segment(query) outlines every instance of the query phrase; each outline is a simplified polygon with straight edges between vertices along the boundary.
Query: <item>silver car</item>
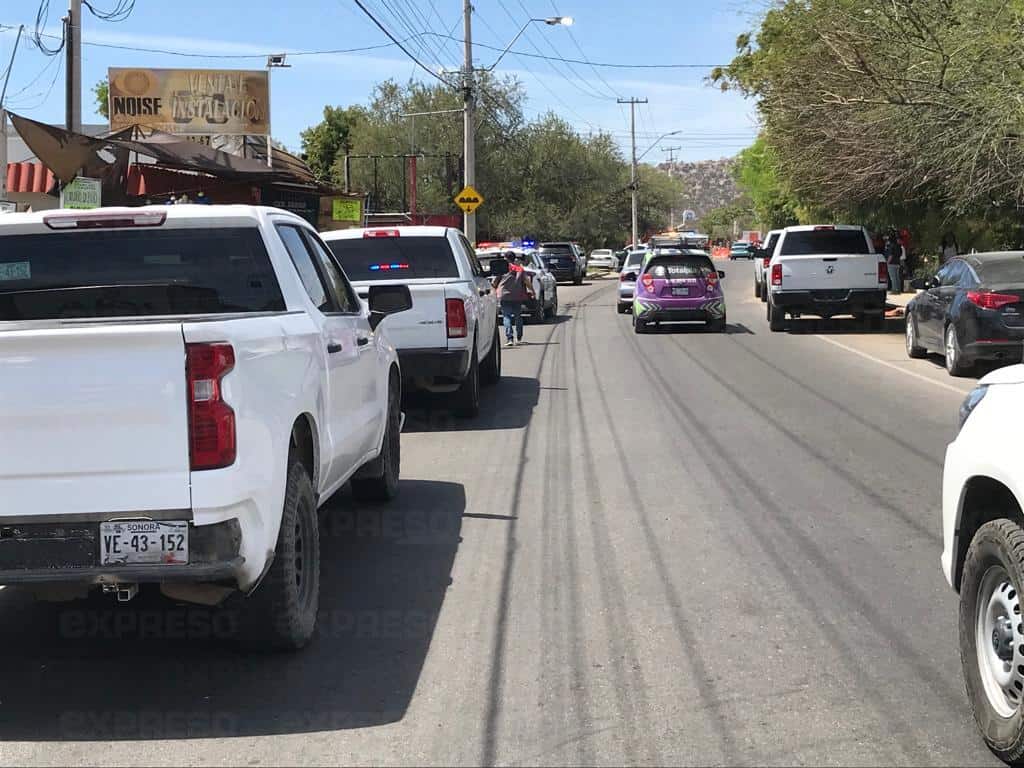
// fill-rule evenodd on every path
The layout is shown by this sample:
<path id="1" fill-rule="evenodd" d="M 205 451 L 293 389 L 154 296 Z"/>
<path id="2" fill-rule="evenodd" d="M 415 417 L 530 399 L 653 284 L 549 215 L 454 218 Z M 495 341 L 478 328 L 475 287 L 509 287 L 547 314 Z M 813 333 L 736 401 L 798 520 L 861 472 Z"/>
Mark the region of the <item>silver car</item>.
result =
<path id="1" fill-rule="evenodd" d="M 617 307 L 618 313 L 629 313 L 634 297 L 635 287 L 637 276 L 642 265 L 643 259 L 647 252 L 646 250 L 628 250 L 620 270 L 619 293 Z"/>

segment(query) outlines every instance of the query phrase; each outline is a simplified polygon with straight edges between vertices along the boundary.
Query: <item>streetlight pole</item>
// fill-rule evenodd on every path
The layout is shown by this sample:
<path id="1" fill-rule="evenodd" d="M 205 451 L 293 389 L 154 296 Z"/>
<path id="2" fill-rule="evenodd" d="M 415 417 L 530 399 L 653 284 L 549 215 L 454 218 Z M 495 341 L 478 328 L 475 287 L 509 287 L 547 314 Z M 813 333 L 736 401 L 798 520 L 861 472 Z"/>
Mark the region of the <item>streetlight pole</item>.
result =
<path id="1" fill-rule="evenodd" d="M 7 88 L 20 39 L 24 29 L 24 25 L 20 25 L 16 39 L 0 95 L 0 201 L 6 201 L 7 193 L 7 167 L 8 163 L 7 148 L 7 116 L 4 104 Z"/>
<path id="2" fill-rule="evenodd" d="M 632 147 L 631 176 L 631 218 L 632 248 L 636 248 L 638 244 L 638 161 L 636 147 L 635 118 L 635 108 L 637 104 L 647 104 L 649 99 L 632 97 L 628 99 L 617 98 L 617 104 L 629 104 L 631 108 L 631 143 Z"/>

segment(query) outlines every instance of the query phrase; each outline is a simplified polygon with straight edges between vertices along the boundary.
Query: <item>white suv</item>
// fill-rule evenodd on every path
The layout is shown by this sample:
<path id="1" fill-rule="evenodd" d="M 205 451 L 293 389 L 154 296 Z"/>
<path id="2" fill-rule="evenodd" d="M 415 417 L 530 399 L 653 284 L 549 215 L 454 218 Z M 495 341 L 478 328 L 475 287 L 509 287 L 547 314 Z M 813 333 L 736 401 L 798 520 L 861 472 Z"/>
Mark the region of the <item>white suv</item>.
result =
<path id="1" fill-rule="evenodd" d="M 966 688 L 979 729 L 991 750 L 1006 762 L 1019 765 L 1024 755 L 1024 622 L 1021 593 L 1024 588 L 1024 472 L 1021 466 L 1018 436 L 1024 428 L 1024 364 L 998 369 L 983 378 L 960 407 L 960 432 L 947 449 L 943 477 L 943 549 L 941 561 L 946 580 L 960 593 L 959 646 Z"/>

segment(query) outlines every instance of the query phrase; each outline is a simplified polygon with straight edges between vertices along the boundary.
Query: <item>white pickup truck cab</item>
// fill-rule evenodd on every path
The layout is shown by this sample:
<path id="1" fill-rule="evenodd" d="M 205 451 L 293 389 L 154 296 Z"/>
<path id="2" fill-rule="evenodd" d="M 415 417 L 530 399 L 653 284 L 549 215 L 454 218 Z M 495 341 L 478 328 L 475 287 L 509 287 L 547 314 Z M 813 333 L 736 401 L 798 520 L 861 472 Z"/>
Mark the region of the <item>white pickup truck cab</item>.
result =
<path id="1" fill-rule="evenodd" d="M 142 584 L 157 584 L 174 599 L 212 604 L 233 600 L 240 617 L 240 641 L 261 648 L 300 648 L 314 632 L 320 584 L 317 509 L 350 479 L 356 497 L 391 498 L 398 488 L 401 379 L 397 355 L 381 323 L 385 315 L 409 309 L 411 298 L 402 286 L 381 288 L 363 304 L 313 228 L 296 215 L 272 208 L 198 205 L 6 214 L 0 225 L 0 584 L 24 586 L 46 599 L 75 598 L 98 586 L 128 601 Z"/>
<path id="2" fill-rule="evenodd" d="M 754 276 L 754 298 L 760 298 L 763 302 L 767 300 L 767 277 L 768 267 L 783 230 L 769 230 L 764 242 L 753 260 Z"/>
<path id="3" fill-rule="evenodd" d="M 888 280 L 887 267 L 883 256 L 875 252 L 867 232 L 862 226 L 846 225 L 801 225 L 783 229 L 768 266 L 767 279 L 768 292 L 767 317 L 772 332 L 786 329 L 786 315 L 796 318 L 806 314 L 828 319 L 838 315 L 853 315 L 870 328 L 880 327 L 883 321 Z"/>
<path id="4" fill-rule="evenodd" d="M 466 237 L 455 228 L 426 226 L 385 227 L 324 232 L 323 237 L 360 295 L 365 297 L 373 286 L 408 285 L 413 298 L 413 309 L 389 321 L 389 333 L 397 349 L 407 389 L 415 388 L 452 395 L 456 416 L 475 417 L 480 411 L 480 386 L 497 384 L 502 369 L 497 301 L 490 274 L 483 269 Z"/>

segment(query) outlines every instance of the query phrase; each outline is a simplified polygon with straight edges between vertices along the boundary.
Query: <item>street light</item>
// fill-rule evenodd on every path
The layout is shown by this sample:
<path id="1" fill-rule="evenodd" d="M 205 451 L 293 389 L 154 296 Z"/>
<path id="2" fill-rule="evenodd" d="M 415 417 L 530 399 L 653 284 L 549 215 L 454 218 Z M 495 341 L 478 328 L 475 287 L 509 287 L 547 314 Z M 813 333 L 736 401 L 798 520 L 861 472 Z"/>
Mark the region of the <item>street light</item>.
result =
<path id="1" fill-rule="evenodd" d="M 285 63 L 287 53 L 268 55 L 266 65 L 268 72 L 267 87 L 268 85 L 267 102 L 268 117 L 267 115 L 268 131 L 266 136 L 267 150 L 267 164 L 268 168 L 272 168 L 272 140 L 270 130 L 270 124 L 269 113 L 271 105 L 270 102 L 270 70 L 273 68 L 288 68 L 292 66 Z"/>
<path id="2" fill-rule="evenodd" d="M 637 159 L 637 163 L 648 153 L 662 141 L 666 138 L 677 135 L 683 132 L 681 129 L 666 133 L 661 136 L 652 143 Z"/>
<path id="3" fill-rule="evenodd" d="M 501 60 L 529 27 L 533 23 L 543 23 L 550 26 L 570 26 L 575 22 L 572 16 L 555 16 L 554 17 L 536 18 L 531 18 L 526 22 L 507 46 L 501 52 L 495 62 L 484 71 L 493 71 Z"/>

